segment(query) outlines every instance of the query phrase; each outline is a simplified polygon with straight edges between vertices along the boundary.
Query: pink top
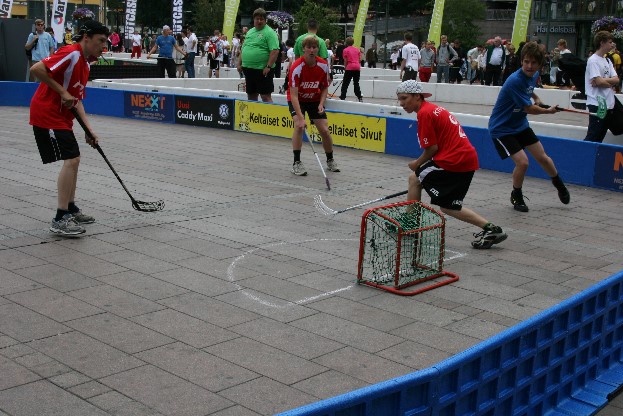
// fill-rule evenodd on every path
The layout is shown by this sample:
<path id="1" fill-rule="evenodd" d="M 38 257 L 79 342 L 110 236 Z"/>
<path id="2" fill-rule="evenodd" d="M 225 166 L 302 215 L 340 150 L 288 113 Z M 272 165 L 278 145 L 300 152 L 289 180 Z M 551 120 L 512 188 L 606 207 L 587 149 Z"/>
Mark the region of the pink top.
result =
<path id="1" fill-rule="evenodd" d="M 360 50 L 353 46 L 348 46 L 343 51 L 343 58 L 346 63 L 345 70 L 354 70 L 361 71 L 360 56 Z"/>

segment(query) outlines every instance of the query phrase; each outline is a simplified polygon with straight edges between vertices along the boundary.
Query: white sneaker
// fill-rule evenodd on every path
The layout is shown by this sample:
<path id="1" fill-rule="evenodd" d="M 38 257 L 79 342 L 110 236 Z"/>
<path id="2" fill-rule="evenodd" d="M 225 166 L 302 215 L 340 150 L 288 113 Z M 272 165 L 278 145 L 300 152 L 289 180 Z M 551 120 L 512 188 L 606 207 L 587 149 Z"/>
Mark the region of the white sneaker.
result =
<path id="1" fill-rule="evenodd" d="M 68 213 L 63 216 L 59 221 L 53 219 L 49 230 L 53 233 L 60 235 L 67 236 L 76 236 L 82 234 L 86 232 L 86 230 L 76 222 L 72 214 Z"/>
<path id="2" fill-rule="evenodd" d="M 327 167 L 329 171 L 336 172 L 340 172 L 340 170 L 337 165 L 337 164 L 334 159 L 329 159 L 331 160 L 327 160 Z"/>
<path id="3" fill-rule="evenodd" d="M 292 173 L 298 176 L 306 176 L 307 172 L 302 162 L 298 161 L 292 165 L 291 172 Z"/>

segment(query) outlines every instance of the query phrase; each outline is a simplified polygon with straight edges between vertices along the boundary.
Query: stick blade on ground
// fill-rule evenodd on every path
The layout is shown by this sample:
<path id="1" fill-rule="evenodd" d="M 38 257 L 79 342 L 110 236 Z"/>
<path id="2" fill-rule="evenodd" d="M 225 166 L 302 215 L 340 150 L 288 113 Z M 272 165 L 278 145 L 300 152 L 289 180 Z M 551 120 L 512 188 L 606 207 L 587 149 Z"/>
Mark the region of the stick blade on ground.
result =
<path id="1" fill-rule="evenodd" d="M 162 211 L 165 205 L 164 201 L 162 200 L 151 202 L 139 201 L 135 200 L 132 205 L 134 209 L 142 212 L 149 212 Z"/>
<path id="2" fill-rule="evenodd" d="M 336 211 L 327 206 L 322 200 L 321 195 L 316 195 L 314 198 L 314 206 L 318 211 L 324 215 L 334 215 L 338 213 L 338 211 Z"/>

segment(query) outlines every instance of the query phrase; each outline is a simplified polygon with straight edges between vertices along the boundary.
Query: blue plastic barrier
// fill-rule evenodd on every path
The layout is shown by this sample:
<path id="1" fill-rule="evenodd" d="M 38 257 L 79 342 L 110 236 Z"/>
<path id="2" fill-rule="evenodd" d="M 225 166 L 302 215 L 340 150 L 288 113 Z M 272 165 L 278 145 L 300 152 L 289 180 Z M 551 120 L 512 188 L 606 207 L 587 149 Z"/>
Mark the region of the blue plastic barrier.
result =
<path id="1" fill-rule="evenodd" d="M 413 416 L 436 415 L 445 416 L 468 415 L 593 415 L 607 403 L 607 397 L 623 383 L 622 349 L 623 345 L 623 271 L 587 290 L 461 353 L 447 359 L 432 367 L 342 395 L 282 413 L 278 416 L 361 416 L 396 415 Z"/>

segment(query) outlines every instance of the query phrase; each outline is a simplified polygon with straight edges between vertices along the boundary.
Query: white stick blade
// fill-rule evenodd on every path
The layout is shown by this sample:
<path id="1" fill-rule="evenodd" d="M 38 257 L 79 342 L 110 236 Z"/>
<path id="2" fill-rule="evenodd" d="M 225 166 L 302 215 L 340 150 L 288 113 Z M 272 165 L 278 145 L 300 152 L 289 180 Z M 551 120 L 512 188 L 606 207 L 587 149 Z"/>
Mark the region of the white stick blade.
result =
<path id="1" fill-rule="evenodd" d="M 314 198 L 314 206 L 318 211 L 324 215 L 334 215 L 338 212 L 334 210 L 327 206 L 322 200 L 321 195 L 316 195 Z"/>

